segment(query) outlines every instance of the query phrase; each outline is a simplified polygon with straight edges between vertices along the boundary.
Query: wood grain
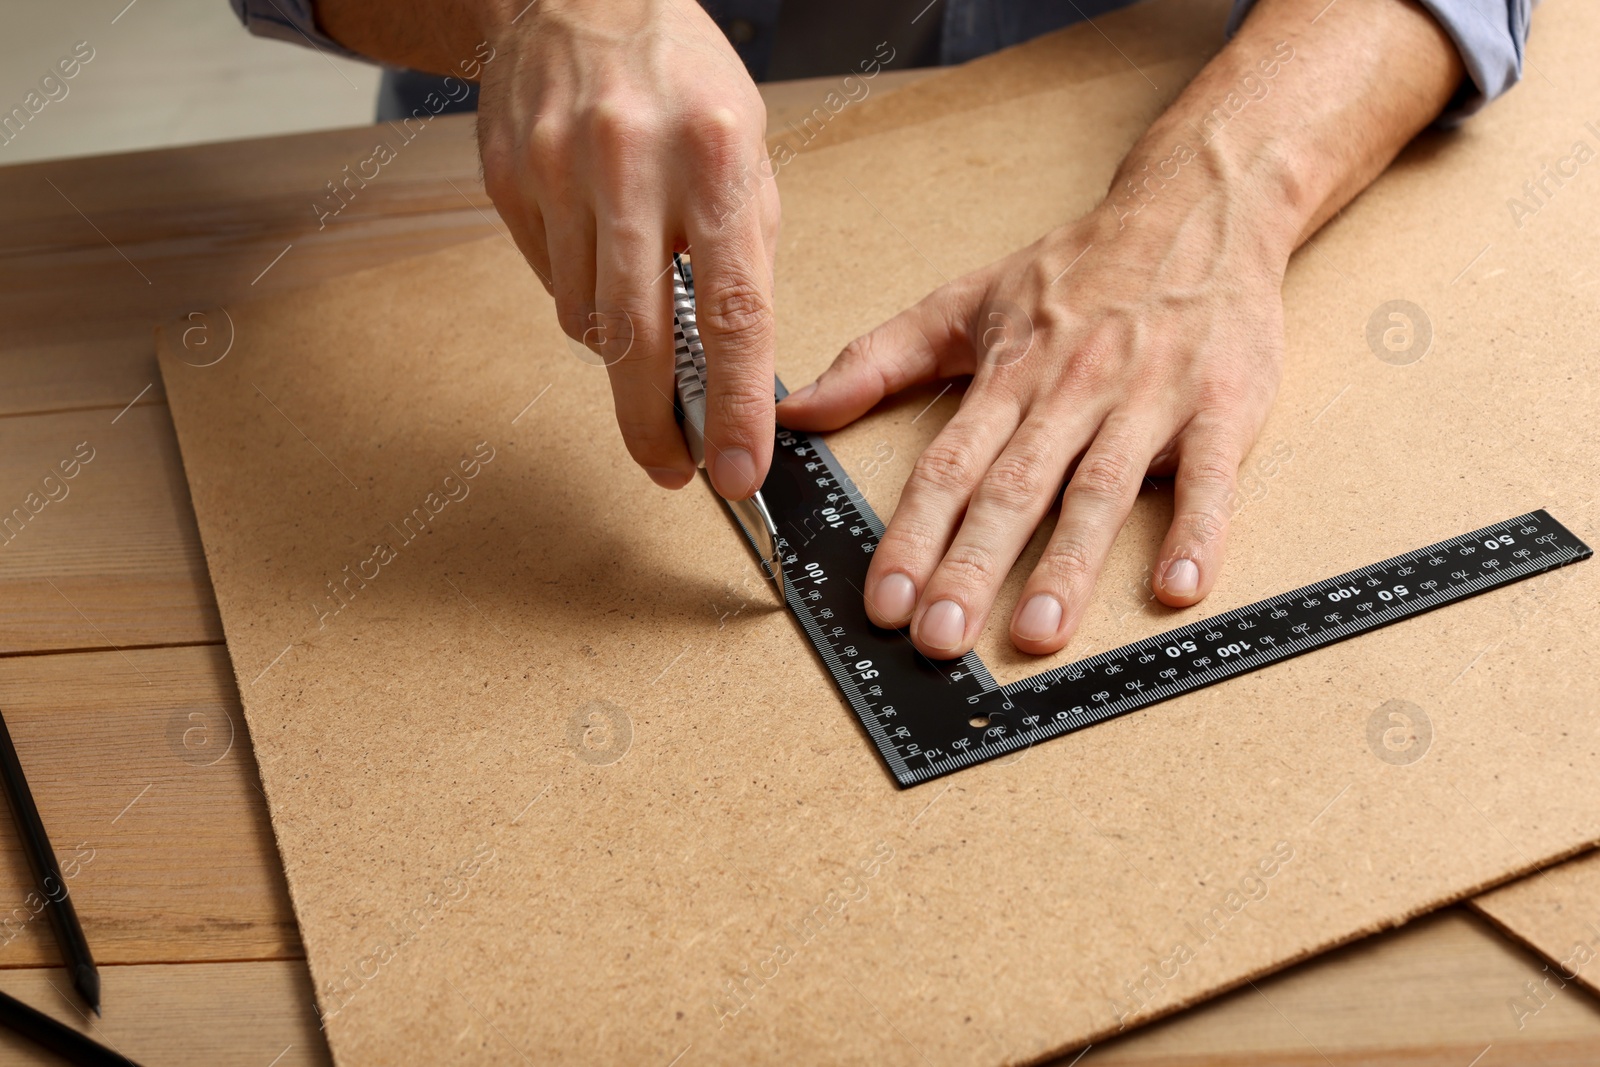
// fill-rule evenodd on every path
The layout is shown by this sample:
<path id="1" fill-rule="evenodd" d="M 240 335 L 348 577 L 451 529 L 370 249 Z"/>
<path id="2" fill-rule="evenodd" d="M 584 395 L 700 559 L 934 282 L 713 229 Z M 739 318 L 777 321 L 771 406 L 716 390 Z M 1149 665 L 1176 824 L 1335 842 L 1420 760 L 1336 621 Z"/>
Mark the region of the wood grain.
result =
<path id="1" fill-rule="evenodd" d="M 2 975 L 7 992 L 148 1067 L 324 1067 L 331 1062 L 311 1004 L 311 991 L 303 963 L 296 961 L 264 961 L 258 962 L 102 967 L 104 1018 L 88 1021 L 67 997 L 68 984 L 61 969 L 31 968 L 7 971 Z M 62 1062 L 6 1030 L 0 1030 L 0 1064 L 60 1067 Z"/>
<path id="2" fill-rule="evenodd" d="M 0 701 L 98 963 L 297 958 L 302 954 L 226 652 L 212 646 L 0 658 Z M 31 914 L 27 868 L 15 834 L 0 831 L 0 967 L 49 964 L 60 958 L 47 923 Z"/>
<path id="3" fill-rule="evenodd" d="M 1534 878 L 1523 879 L 1473 899 L 1468 903 L 1504 933 L 1545 956 L 1552 966 L 1541 977 L 1552 990 L 1571 980 L 1586 987 L 1592 992 L 1600 993 L 1600 878 L 1600 850 L 1557 865 Z M 1524 1009 L 1537 1007 L 1537 1001 L 1525 1001 Z"/>
<path id="4" fill-rule="evenodd" d="M 158 403 L 119 410 L 102 408 L 0 418 L 0 592 L 7 609 L 0 613 L 0 653 L 62 649 L 88 649 L 220 640 L 221 634 L 167 407 Z"/>

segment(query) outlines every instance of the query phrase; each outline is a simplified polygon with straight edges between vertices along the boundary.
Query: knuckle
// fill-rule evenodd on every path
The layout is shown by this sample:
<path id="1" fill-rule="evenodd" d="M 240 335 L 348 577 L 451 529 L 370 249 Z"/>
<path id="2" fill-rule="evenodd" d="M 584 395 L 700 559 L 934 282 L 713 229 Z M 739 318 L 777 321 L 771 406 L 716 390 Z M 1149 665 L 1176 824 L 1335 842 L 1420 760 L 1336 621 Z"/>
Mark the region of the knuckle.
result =
<path id="1" fill-rule="evenodd" d="M 983 502 L 995 505 L 1009 512 L 1027 511 L 1044 492 L 1044 463 L 1040 457 L 1030 454 L 1002 456 L 989 471 L 979 489 Z"/>
<path id="2" fill-rule="evenodd" d="M 1191 484 L 1202 488 L 1226 491 L 1232 489 L 1237 477 L 1237 464 L 1218 454 L 1212 454 L 1199 457 L 1184 465 L 1184 475 Z"/>
<path id="3" fill-rule="evenodd" d="M 556 305 L 558 320 L 564 333 L 573 340 L 582 341 L 586 332 L 592 326 L 591 311 L 587 304 L 581 301 L 573 295 L 564 291 L 558 282 L 556 289 Z"/>
<path id="4" fill-rule="evenodd" d="M 893 562 L 937 559 L 944 542 L 927 522 L 897 514 L 873 556 L 873 567 L 889 567 Z"/>
<path id="5" fill-rule="evenodd" d="M 628 265 L 628 270 L 615 273 L 611 284 L 619 288 L 643 285 L 649 276 L 640 277 L 635 262 L 649 262 L 652 243 L 657 233 L 644 224 L 636 214 L 596 212 L 595 220 L 598 238 L 612 249 L 611 256 Z M 638 302 L 639 297 L 630 297 L 631 301 Z"/>
<path id="6" fill-rule="evenodd" d="M 1091 391 L 1109 378 L 1116 363 L 1115 357 L 1119 349 L 1115 338 L 1098 331 L 1086 338 L 1072 350 L 1065 371 L 1065 380 L 1068 387 L 1078 391 Z"/>
<path id="7" fill-rule="evenodd" d="M 1195 387 L 1195 408 L 1202 411 L 1239 410 L 1250 398 L 1250 389 L 1239 378 L 1210 375 L 1199 381 Z"/>
<path id="8" fill-rule="evenodd" d="M 723 426 L 736 428 L 752 426 L 765 416 L 771 405 L 771 398 L 757 391 L 737 386 L 733 388 L 717 390 L 708 397 L 713 413 Z"/>
<path id="9" fill-rule="evenodd" d="M 633 365 L 654 360 L 662 354 L 665 335 L 646 308 L 625 300 L 620 304 L 597 310 L 586 317 L 585 342 L 597 342 L 607 365 Z"/>
<path id="10" fill-rule="evenodd" d="M 1038 564 L 1036 572 L 1044 577 L 1049 587 L 1065 591 L 1074 589 L 1091 582 L 1094 576 L 1093 563 L 1087 548 L 1082 541 L 1072 538 L 1063 538 L 1050 545 Z"/>
<path id="11" fill-rule="evenodd" d="M 721 285 L 706 294 L 706 298 L 696 312 L 700 328 L 721 336 L 725 343 L 754 346 L 759 345 L 772 336 L 773 326 L 770 302 L 760 286 L 747 279 L 738 279 Z"/>
<path id="12" fill-rule="evenodd" d="M 891 354 L 884 349 L 879 330 L 857 337 L 844 346 L 834 364 L 838 371 L 853 375 L 876 376 L 882 382 L 883 368 Z"/>
<path id="13" fill-rule="evenodd" d="M 998 577 L 998 562 L 990 551 L 981 545 L 967 544 L 953 547 L 940 564 L 939 577 L 941 584 L 964 590 L 982 589 L 994 583 Z"/>
<path id="14" fill-rule="evenodd" d="M 527 160 L 536 171 L 548 172 L 565 157 L 571 138 L 569 129 L 566 123 L 547 117 L 536 120 L 528 132 L 526 146 Z"/>
<path id="15" fill-rule="evenodd" d="M 971 447 L 963 441 L 939 438 L 930 444 L 914 464 L 911 479 L 921 486 L 943 494 L 962 493 L 971 485 L 976 457 Z"/>
<path id="16" fill-rule="evenodd" d="M 1130 451 L 1125 448 L 1112 446 L 1092 452 L 1083 459 L 1069 484 L 1068 492 L 1106 499 L 1119 499 L 1129 494 L 1130 490 L 1142 476 L 1142 472 L 1137 471 Z"/>
<path id="17" fill-rule="evenodd" d="M 873 355 L 875 333 L 868 333 L 855 338 L 844 346 L 836 361 L 842 367 L 869 366 L 874 363 Z"/>
<path id="18" fill-rule="evenodd" d="M 700 158 L 704 163 L 717 167 L 740 163 L 744 158 L 750 138 L 747 121 L 734 109 L 725 105 L 715 105 L 690 115 L 687 133 Z"/>
<path id="19" fill-rule="evenodd" d="M 1208 504 L 1185 515 L 1181 523 L 1182 535 L 1187 547 L 1197 550 L 1219 543 L 1225 534 L 1227 527 L 1227 519 L 1225 513 L 1215 504 Z"/>
<path id="20" fill-rule="evenodd" d="M 1183 472 L 1191 490 L 1198 490 L 1178 520 L 1180 535 L 1190 547 L 1203 547 L 1220 542 L 1226 531 L 1229 519 L 1229 507 L 1237 482 L 1237 466 L 1220 456 L 1210 456 L 1191 462 Z"/>

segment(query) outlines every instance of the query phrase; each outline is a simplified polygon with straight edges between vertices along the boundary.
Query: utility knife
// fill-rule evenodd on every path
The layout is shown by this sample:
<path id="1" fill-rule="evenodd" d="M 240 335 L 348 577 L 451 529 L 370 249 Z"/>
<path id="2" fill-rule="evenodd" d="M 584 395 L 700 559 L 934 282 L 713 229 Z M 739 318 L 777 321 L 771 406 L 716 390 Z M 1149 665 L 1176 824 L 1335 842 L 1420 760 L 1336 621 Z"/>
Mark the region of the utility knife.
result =
<path id="1" fill-rule="evenodd" d="M 688 259 L 675 253 L 673 257 L 673 286 L 675 358 L 674 375 L 678 412 L 686 442 L 698 468 L 705 470 L 706 361 L 696 322 L 692 266 Z M 776 527 L 761 491 L 747 499 L 726 502 L 752 542 L 775 583 L 780 602 L 784 601 L 786 593 Z"/>

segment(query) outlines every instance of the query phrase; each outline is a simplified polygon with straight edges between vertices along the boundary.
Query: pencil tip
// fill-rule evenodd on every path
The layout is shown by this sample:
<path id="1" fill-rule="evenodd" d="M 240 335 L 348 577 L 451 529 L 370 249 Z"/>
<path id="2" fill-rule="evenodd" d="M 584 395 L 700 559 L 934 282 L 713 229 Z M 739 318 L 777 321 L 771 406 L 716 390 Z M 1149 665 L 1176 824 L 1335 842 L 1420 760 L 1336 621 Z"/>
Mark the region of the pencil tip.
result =
<path id="1" fill-rule="evenodd" d="M 101 1016 L 100 999 L 100 979 L 96 968 L 90 964 L 79 964 L 75 969 L 75 986 L 85 1002 L 90 1006 L 97 1016 Z"/>

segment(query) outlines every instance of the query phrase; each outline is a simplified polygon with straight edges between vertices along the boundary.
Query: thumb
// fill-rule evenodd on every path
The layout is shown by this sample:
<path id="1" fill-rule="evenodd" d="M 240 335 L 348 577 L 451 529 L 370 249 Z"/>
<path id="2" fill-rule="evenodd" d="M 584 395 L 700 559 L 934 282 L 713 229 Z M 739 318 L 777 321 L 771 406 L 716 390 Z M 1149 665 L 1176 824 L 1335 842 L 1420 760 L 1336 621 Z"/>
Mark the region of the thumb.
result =
<path id="1" fill-rule="evenodd" d="M 933 379 L 973 373 L 975 361 L 969 328 L 983 294 L 982 286 L 967 278 L 937 289 L 925 299 L 847 345 L 817 381 L 788 395 L 777 407 L 778 422 L 794 430 L 819 431 L 838 429 L 864 414 L 887 395 Z"/>

